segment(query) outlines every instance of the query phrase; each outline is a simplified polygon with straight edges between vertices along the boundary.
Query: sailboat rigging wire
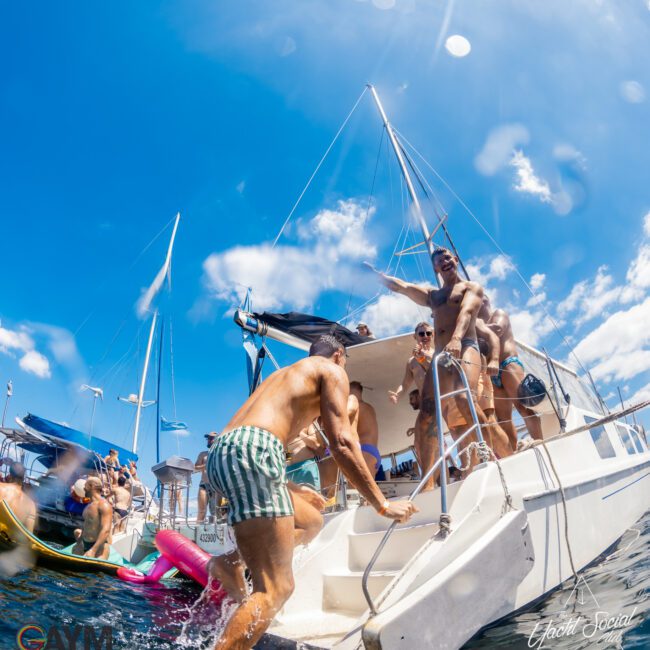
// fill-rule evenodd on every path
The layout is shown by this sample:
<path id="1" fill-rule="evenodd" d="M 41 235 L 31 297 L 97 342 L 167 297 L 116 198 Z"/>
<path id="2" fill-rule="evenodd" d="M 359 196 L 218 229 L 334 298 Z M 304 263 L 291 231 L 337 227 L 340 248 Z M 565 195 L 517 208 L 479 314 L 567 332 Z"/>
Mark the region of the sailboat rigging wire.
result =
<path id="1" fill-rule="evenodd" d="M 431 187 L 426 181 L 415 163 L 405 149 L 400 140 L 397 140 L 401 150 L 420 186 L 426 198 L 431 202 L 431 198 L 427 190 L 428 186 L 434 198 L 439 205 L 440 210 L 444 212 L 444 207 Z M 438 215 L 434 205 L 434 210 L 449 244 L 458 260 L 466 279 L 470 280 L 468 272 L 449 232 L 443 220 Z"/>
<path id="2" fill-rule="evenodd" d="M 177 420 L 176 396 L 175 391 L 174 361 L 173 350 L 173 333 L 171 315 L 169 318 L 169 330 L 170 352 L 170 373 L 171 377 L 172 399 L 173 406 L 174 420 Z"/>
<path id="3" fill-rule="evenodd" d="M 447 182 L 415 147 L 408 140 L 403 134 L 399 133 L 401 138 L 436 176 L 477 224 L 500 253 L 505 256 L 509 257 L 469 207 Z M 588 373 L 588 371 L 585 367 L 576 353 L 573 347 L 566 338 L 554 319 L 543 304 L 540 305 L 555 330 L 579 365 L 583 372 Z M 514 271 L 518 277 L 533 297 L 537 297 L 537 295 L 530 286 L 519 270 L 517 266 L 513 264 Z"/>
<path id="4" fill-rule="evenodd" d="M 175 220 L 177 216 L 174 216 L 145 246 L 138 254 L 127 270 L 127 273 L 132 270 L 146 252 Z M 73 333 L 75 337 L 95 313 L 97 307 L 93 307 Z M 102 291 L 107 285 L 109 282 L 115 279 L 112 277 L 106 277 L 96 291 L 96 295 L 101 295 Z"/>
<path id="5" fill-rule="evenodd" d="M 280 238 L 307 190 L 326 158 L 361 101 L 367 90 L 367 87 L 365 87 L 336 133 L 319 162 L 293 206 L 272 244 L 273 249 Z"/>

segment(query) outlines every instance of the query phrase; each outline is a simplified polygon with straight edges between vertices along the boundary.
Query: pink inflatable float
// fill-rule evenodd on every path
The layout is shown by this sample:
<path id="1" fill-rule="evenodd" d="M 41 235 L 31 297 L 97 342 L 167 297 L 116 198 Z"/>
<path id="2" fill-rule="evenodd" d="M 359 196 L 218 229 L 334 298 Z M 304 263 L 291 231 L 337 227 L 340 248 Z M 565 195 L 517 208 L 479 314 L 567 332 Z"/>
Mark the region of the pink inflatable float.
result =
<path id="1" fill-rule="evenodd" d="M 173 566 L 205 588 L 209 579 L 207 566 L 211 556 L 178 532 L 171 530 L 161 530 L 156 535 L 155 544 L 161 555 L 146 575 L 132 568 L 122 567 L 116 572 L 120 578 L 126 581 L 137 583 L 151 583 L 158 582 Z M 213 599 L 220 601 L 227 595 L 219 583 L 215 581 Z"/>

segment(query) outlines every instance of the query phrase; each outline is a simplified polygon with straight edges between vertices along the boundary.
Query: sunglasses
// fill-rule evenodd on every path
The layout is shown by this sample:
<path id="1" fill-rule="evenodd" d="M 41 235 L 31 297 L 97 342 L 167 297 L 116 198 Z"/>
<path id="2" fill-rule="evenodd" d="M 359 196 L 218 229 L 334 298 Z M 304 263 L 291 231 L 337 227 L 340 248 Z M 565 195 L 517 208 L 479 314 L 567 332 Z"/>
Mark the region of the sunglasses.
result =
<path id="1" fill-rule="evenodd" d="M 421 331 L 417 333 L 419 337 L 426 337 L 424 336 L 430 337 L 433 335 L 433 331 Z"/>

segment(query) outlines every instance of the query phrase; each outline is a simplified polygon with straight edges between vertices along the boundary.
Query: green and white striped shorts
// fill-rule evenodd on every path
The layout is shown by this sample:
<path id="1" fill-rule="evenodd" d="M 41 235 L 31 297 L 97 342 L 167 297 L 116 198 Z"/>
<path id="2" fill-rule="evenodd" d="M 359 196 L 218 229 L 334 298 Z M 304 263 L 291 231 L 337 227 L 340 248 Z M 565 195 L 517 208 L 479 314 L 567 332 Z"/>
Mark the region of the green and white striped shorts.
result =
<path id="1" fill-rule="evenodd" d="M 278 438 L 266 430 L 252 426 L 241 426 L 219 436 L 209 451 L 206 470 L 210 485 L 221 492 L 229 501 L 228 522 L 232 525 L 252 518 L 292 516 L 294 512 L 287 485 L 285 457 L 285 452 L 282 444 Z"/>

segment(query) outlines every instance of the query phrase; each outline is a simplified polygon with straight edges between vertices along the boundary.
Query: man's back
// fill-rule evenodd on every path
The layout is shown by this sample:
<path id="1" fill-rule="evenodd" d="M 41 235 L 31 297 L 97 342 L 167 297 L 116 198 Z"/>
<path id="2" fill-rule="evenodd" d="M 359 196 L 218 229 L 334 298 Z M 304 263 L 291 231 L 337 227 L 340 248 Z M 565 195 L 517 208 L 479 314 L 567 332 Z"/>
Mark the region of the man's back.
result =
<path id="1" fill-rule="evenodd" d="M 285 446 L 315 419 L 321 412 L 321 387 L 324 378 L 328 379 L 328 383 L 339 383 L 347 385 L 348 379 L 344 370 L 329 360 L 318 356 L 313 356 L 301 360 L 272 374 L 259 386 L 238 411 L 223 430 L 227 431 L 246 425 L 262 428 L 274 434 Z"/>
<path id="2" fill-rule="evenodd" d="M 368 403 L 364 401 L 360 401 L 359 406 L 359 411 L 358 430 L 359 440 L 361 444 L 369 444 L 377 446 L 378 442 L 378 424 L 375 409 Z"/>
<path id="3" fill-rule="evenodd" d="M 27 529 L 33 532 L 36 514 L 36 508 L 33 500 L 23 492 L 20 486 L 14 483 L 0 483 L 0 501 L 5 500 L 15 515 Z"/>

